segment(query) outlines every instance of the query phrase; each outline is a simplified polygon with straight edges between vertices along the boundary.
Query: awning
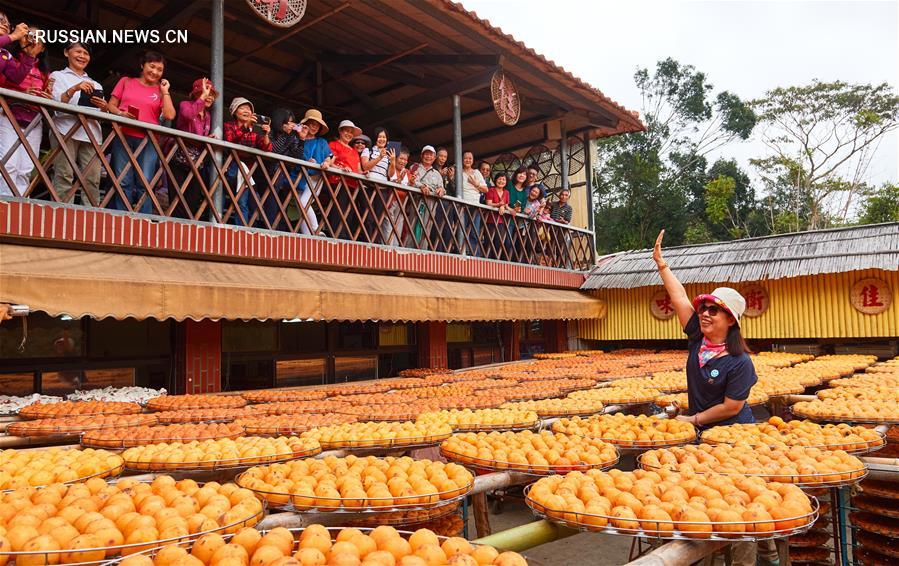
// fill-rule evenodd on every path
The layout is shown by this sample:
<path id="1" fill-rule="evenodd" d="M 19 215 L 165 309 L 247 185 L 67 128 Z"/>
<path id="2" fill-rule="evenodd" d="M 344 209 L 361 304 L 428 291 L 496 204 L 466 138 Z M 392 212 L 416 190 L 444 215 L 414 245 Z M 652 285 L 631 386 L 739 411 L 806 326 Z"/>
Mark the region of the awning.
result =
<path id="1" fill-rule="evenodd" d="M 5 244 L 0 244 L 0 301 L 25 304 L 54 316 L 154 319 L 283 319 L 416 321 L 433 320 L 462 321 L 605 318 L 606 303 L 579 291 L 509 286 L 232 263 Z"/>

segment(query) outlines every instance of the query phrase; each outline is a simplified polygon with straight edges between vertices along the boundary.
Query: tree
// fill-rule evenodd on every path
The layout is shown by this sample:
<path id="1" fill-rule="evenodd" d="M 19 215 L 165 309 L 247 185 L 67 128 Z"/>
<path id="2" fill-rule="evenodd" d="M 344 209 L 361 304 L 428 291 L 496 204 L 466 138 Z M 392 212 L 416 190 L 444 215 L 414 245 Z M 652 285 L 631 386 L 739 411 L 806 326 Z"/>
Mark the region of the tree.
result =
<path id="1" fill-rule="evenodd" d="M 850 84 L 839 81 L 827 83 L 815 80 L 809 85 L 773 89 L 751 103 L 764 127 L 762 140 L 769 150 L 769 155 L 751 161 L 758 169 L 773 200 L 784 206 L 777 216 L 792 217 L 798 230 L 822 228 L 832 221 L 845 222 L 853 199 L 863 187 L 869 163 L 884 135 L 899 127 L 899 99 L 887 83 L 878 85 Z"/>
<path id="2" fill-rule="evenodd" d="M 890 183 L 884 183 L 880 188 L 875 190 L 869 189 L 864 192 L 865 199 L 862 204 L 859 219 L 859 224 L 870 224 L 899 221 L 899 185 Z"/>
<path id="3" fill-rule="evenodd" d="M 667 229 L 666 241 L 675 244 L 682 242 L 695 212 L 692 208 L 695 195 L 702 192 L 706 180 L 707 154 L 735 140 L 748 138 L 756 122 L 754 111 L 736 96 L 725 91 L 715 94 L 705 75 L 692 67 L 669 58 L 657 63 L 655 70 L 641 69 L 635 73 L 635 82 L 641 93 L 643 117 L 647 127 L 645 132 L 605 139 L 598 143 L 595 176 L 597 246 L 600 251 L 612 251 L 650 246 L 661 227 Z"/>

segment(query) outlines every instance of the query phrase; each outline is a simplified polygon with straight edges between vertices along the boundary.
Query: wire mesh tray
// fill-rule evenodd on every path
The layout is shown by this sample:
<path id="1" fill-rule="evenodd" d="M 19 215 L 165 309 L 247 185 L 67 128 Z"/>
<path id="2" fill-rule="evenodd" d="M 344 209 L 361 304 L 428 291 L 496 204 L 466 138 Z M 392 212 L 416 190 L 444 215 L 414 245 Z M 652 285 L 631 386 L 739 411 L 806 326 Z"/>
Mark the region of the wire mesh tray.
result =
<path id="1" fill-rule="evenodd" d="M 899 499 L 899 486 L 894 482 L 890 482 L 879 480 L 867 480 L 859 485 L 859 489 L 866 494 L 889 499 L 895 500 Z"/>
<path id="2" fill-rule="evenodd" d="M 486 424 L 459 424 L 449 423 L 453 429 L 453 432 L 481 432 L 504 431 L 521 431 L 534 429 L 541 423 L 539 418 L 531 422 L 525 422 L 501 424 L 490 425 Z"/>
<path id="3" fill-rule="evenodd" d="M 86 432 L 115 428 L 127 428 L 139 426 L 148 426 L 157 424 L 156 416 L 151 414 L 134 414 L 130 415 L 94 415 L 98 417 L 118 417 L 112 422 L 102 422 L 93 424 L 87 423 L 78 424 L 74 423 L 67 424 L 63 421 L 76 419 L 82 417 L 44 419 L 16 422 L 9 425 L 6 433 L 12 436 L 31 437 L 65 437 L 76 436 Z"/>
<path id="4" fill-rule="evenodd" d="M 842 450 L 850 454 L 857 455 L 866 454 L 880 449 L 884 447 L 886 443 L 883 433 L 876 431 L 879 437 L 879 440 L 863 441 L 850 441 L 832 444 L 814 445 L 800 444 L 796 442 L 787 440 L 773 441 L 769 443 L 762 442 L 756 443 L 749 442 L 742 440 L 738 440 L 731 442 L 721 441 L 706 437 L 714 428 L 703 431 L 700 437 L 700 442 L 712 445 L 721 444 L 728 444 L 733 445 L 739 443 L 752 447 L 765 446 L 776 448 L 780 444 L 788 446 L 803 446 L 807 448 L 816 448 L 822 450 Z"/>
<path id="5" fill-rule="evenodd" d="M 695 433 L 690 437 L 666 439 L 662 440 L 627 440 L 606 438 L 578 431 L 558 430 L 554 426 L 553 431 L 571 435 L 584 437 L 602 441 L 614 445 L 620 450 L 641 450 L 660 448 L 667 448 L 685 445 L 693 442 L 697 439 Z"/>
<path id="6" fill-rule="evenodd" d="M 795 416 L 818 422 L 856 423 L 859 424 L 899 424 L 899 417 L 895 418 L 875 417 L 861 417 L 841 415 L 816 415 L 805 413 L 800 410 L 796 409 L 795 405 L 790 407 L 790 412 Z"/>
<path id="7" fill-rule="evenodd" d="M 161 472 L 201 470 L 206 471 L 232 470 L 252 467 L 258 465 L 264 465 L 285 462 L 290 460 L 316 456 L 322 452 L 322 446 L 317 446 L 306 450 L 296 450 L 292 452 L 268 456 L 257 456 L 233 459 L 200 461 L 196 462 L 151 462 L 125 461 L 125 468 L 135 471 L 146 471 Z"/>
<path id="8" fill-rule="evenodd" d="M 511 463 L 466 456 L 441 447 L 440 452 L 447 459 L 479 471 L 500 472 L 514 472 L 532 476 L 563 475 L 573 471 L 606 470 L 616 465 L 620 461 L 616 451 L 616 457 L 612 460 L 597 464 L 577 463 L 560 466 L 537 466 L 530 464 Z"/>
<path id="9" fill-rule="evenodd" d="M 899 519 L 899 511 L 894 500 L 887 498 L 880 498 L 868 495 L 857 495 L 852 498 L 852 505 L 856 507 L 860 510 L 887 517 Z"/>
<path id="10" fill-rule="evenodd" d="M 378 513 L 434 509 L 460 502 L 473 490 L 473 482 L 463 487 L 436 493 L 402 497 L 377 497 L 353 498 L 333 498 L 291 493 L 273 492 L 256 489 L 241 482 L 243 473 L 235 477 L 235 483 L 252 491 L 261 499 L 268 503 L 269 507 L 301 513 L 312 512 L 343 513 Z"/>
<path id="11" fill-rule="evenodd" d="M 692 473 L 699 475 L 705 475 L 710 474 L 728 476 L 760 477 L 770 482 L 787 483 L 803 488 L 829 488 L 853 485 L 864 479 L 868 473 L 868 468 L 864 466 L 860 469 L 840 472 L 836 471 L 814 474 L 772 474 L 748 472 L 734 472 L 717 470 L 701 471 L 693 469 Z M 680 468 L 676 466 L 665 465 L 661 466 L 654 466 L 646 464 L 643 460 L 644 453 L 637 457 L 637 466 L 648 471 L 656 471 L 666 469 L 672 471 L 679 472 Z M 848 478 L 841 477 L 848 474 Z M 835 480 L 831 476 L 838 476 Z"/>
<path id="12" fill-rule="evenodd" d="M 794 535 L 789 538 L 789 547 L 806 548 L 810 548 L 823 546 L 826 542 L 832 538 L 830 533 L 826 531 L 811 530 L 799 535 Z"/>
<path id="13" fill-rule="evenodd" d="M 812 511 L 797 517 L 759 521 L 721 522 L 707 522 L 657 521 L 641 519 L 623 519 L 606 515 L 591 514 L 549 509 L 529 497 L 532 486 L 527 486 L 524 491 L 526 503 L 536 515 L 547 520 L 580 530 L 647 538 L 670 540 L 715 540 L 732 541 L 736 540 L 751 541 L 788 537 L 806 532 L 818 517 L 818 500 L 811 496 Z M 636 527 L 627 527 L 613 526 L 613 521 L 636 523 Z M 778 529 L 777 523 L 797 523 L 801 524 Z M 678 525 L 689 525 L 690 529 L 677 529 Z M 747 525 L 751 526 L 751 530 L 743 530 Z M 732 530 L 722 530 L 723 526 Z"/>
<path id="14" fill-rule="evenodd" d="M 148 410 L 160 412 L 165 411 L 203 409 L 227 409 L 240 408 L 247 405 L 246 399 L 238 395 L 219 395 L 215 396 L 195 395 L 193 399 L 186 399 L 189 395 L 165 395 L 148 400 L 146 406 Z"/>
<path id="15" fill-rule="evenodd" d="M 115 415 L 128 415 L 141 413 L 143 410 L 139 404 L 130 402 L 103 402 L 105 409 L 82 413 L 66 414 L 42 414 L 41 409 L 44 407 L 62 408 L 68 406 L 74 406 L 78 404 L 90 403 L 90 401 L 62 401 L 54 403 L 35 403 L 22 408 L 18 411 L 18 416 L 24 419 L 34 420 L 39 419 L 51 419 L 75 417 L 85 417 Z"/>
<path id="16" fill-rule="evenodd" d="M 587 417 L 602 413 L 605 407 L 595 408 L 579 411 L 570 410 L 566 411 L 542 411 L 536 408 L 518 407 L 508 407 L 500 406 L 500 408 L 531 410 L 535 411 L 540 419 L 579 417 Z"/>
<path id="17" fill-rule="evenodd" d="M 383 449 L 385 450 L 401 448 L 406 449 L 426 447 L 437 445 L 450 437 L 453 433 L 449 432 L 447 433 L 424 436 L 410 437 L 387 439 L 363 439 L 359 440 L 319 441 L 325 450 L 366 450 Z"/>
<path id="18" fill-rule="evenodd" d="M 83 482 L 95 477 L 104 478 L 117 478 L 125 469 L 124 463 L 92 474 L 61 482 L 64 485 L 68 485 Z M 21 488 L 11 488 L 9 489 L 0 490 L 0 494 L 14 491 Z M 22 486 L 25 487 L 32 487 L 35 489 L 42 489 L 49 486 L 45 485 L 41 485 L 37 486 Z"/>
<path id="19" fill-rule="evenodd" d="M 117 555 L 132 554 L 138 549 L 157 548 L 171 544 L 194 541 L 207 534 L 213 533 L 234 532 L 245 526 L 254 526 L 264 517 L 266 510 L 266 505 L 263 500 L 261 510 L 249 517 L 220 527 L 178 537 L 111 546 L 68 550 L 40 551 L 18 551 L 0 552 L 0 561 L 8 566 L 13 566 L 19 558 L 28 558 L 31 564 L 64 564 L 68 566 L 106 565 L 117 564 L 120 560 L 111 558 Z M 73 554 L 88 559 L 75 562 L 63 560 L 65 554 Z M 124 553 L 129 550 L 133 552 Z"/>
<path id="20" fill-rule="evenodd" d="M 330 415 L 296 415 L 297 418 L 305 416 L 307 422 L 289 422 L 285 424 L 277 419 L 284 415 L 270 415 L 239 420 L 238 424 L 242 425 L 246 434 L 256 436 L 263 435 L 294 436 L 315 428 L 356 422 L 357 418 L 351 415 L 339 414 L 328 414 Z M 247 422 L 239 422 L 246 419 Z"/>
<path id="21" fill-rule="evenodd" d="M 232 422 L 239 418 L 258 416 L 259 414 L 253 407 L 243 407 L 242 408 L 224 409 L 193 409 L 170 411 L 165 411 L 154 413 L 160 424 L 214 423 L 225 423 Z"/>
<path id="22" fill-rule="evenodd" d="M 88 434 L 82 435 L 81 440 L 82 446 L 96 448 L 102 448 L 121 449 L 139 446 L 169 442 L 185 442 L 211 440 L 231 439 L 235 439 L 244 435 L 243 430 L 225 435 L 221 435 L 201 437 L 155 438 L 150 439 L 132 438 L 113 439 L 93 438 Z"/>
<path id="23" fill-rule="evenodd" d="M 291 414 L 301 413 L 322 414 L 326 414 L 336 412 L 341 412 L 349 407 L 349 404 L 325 399 L 326 400 L 285 402 L 281 402 L 262 404 L 255 406 L 260 413 L 264 415 Z"/>
<path id="24" fill-rule="evenodd" d="M 889 557 L 895 558 L 899 558 L 899 540 L 868 532 L 869 531 L 858 530 L 855 534 L 858 543 L 864 548 Z"/>
<path id="25" fill-rule="evenodd" d="M 899 539 L 899 519 L 881 516 L 876 514 L 862 511 L 863 512 L 853 512 L 849 514 L 850 523 L 861 530 L 870 532 L 893 539 Z"/>
<path id="26" fill-rule="evenodd" d="M 327 392 L 320 390 L 260 390 L 256 391 L 250 391 L 241 393 L 241 395 L 248 403 L 253 404 L 283 402 L 305 401 L 324 400 L 327 396 Z"/>
<path id="27" fill-rule="evenodd" d="M 582 390 L 569 394 L 569 398 L 575 399 L 592 400 L 601 402 L 605 405 L 634 406 L 651 403 L 662 394 L 659 390 L 647 390 L 646 397 L 635 397 L 632 395 L 623 395 L 619 397 L 596 395 L 589 395 L 587 392 L 602 390 L 603 391 L 613 391 L 616 387 L 605 387 L 600 389 Z"/>
<path id="28" fill-rule="evenodd" d="M 460 508 L 460 503 L 441 506 L 437 508 L 418 511 L 389 512 L 360 519 L 351 521 L 351 526 L 369 527 L 376 527 L 380 525 L 399 526 L 415 525 L 431 521 L 435 521 L 459 512 Z"/>

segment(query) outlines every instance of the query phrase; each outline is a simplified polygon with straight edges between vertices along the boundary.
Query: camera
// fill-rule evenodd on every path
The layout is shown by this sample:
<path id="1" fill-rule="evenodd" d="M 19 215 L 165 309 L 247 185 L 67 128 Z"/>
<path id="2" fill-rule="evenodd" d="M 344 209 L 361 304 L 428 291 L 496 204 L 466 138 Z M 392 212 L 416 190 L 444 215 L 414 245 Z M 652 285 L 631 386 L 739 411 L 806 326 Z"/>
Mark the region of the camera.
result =
<path id="1" fill-rule="evenodd" d="M 257 115 L 257 123 L 260 125 L 267 125 L 271 123 L 271 118 L 267 116 L 263 115 Z"/>

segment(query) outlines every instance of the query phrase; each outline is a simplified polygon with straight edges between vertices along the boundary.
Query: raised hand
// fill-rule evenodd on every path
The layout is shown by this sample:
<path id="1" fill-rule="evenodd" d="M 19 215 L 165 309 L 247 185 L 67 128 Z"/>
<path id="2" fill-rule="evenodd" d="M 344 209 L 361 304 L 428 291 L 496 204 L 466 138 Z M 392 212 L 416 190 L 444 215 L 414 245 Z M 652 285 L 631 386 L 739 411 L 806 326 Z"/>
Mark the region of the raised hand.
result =
<path id="1" fill-rule="evenodd" d="M 665 231 L 663 228 L 660 232 L 655 243 L 653 251 L 653 258 L 657 265 L 657 266 L 661 267 L 665 262 L 662 256 L 661 246 L 664 236 Z"/>

